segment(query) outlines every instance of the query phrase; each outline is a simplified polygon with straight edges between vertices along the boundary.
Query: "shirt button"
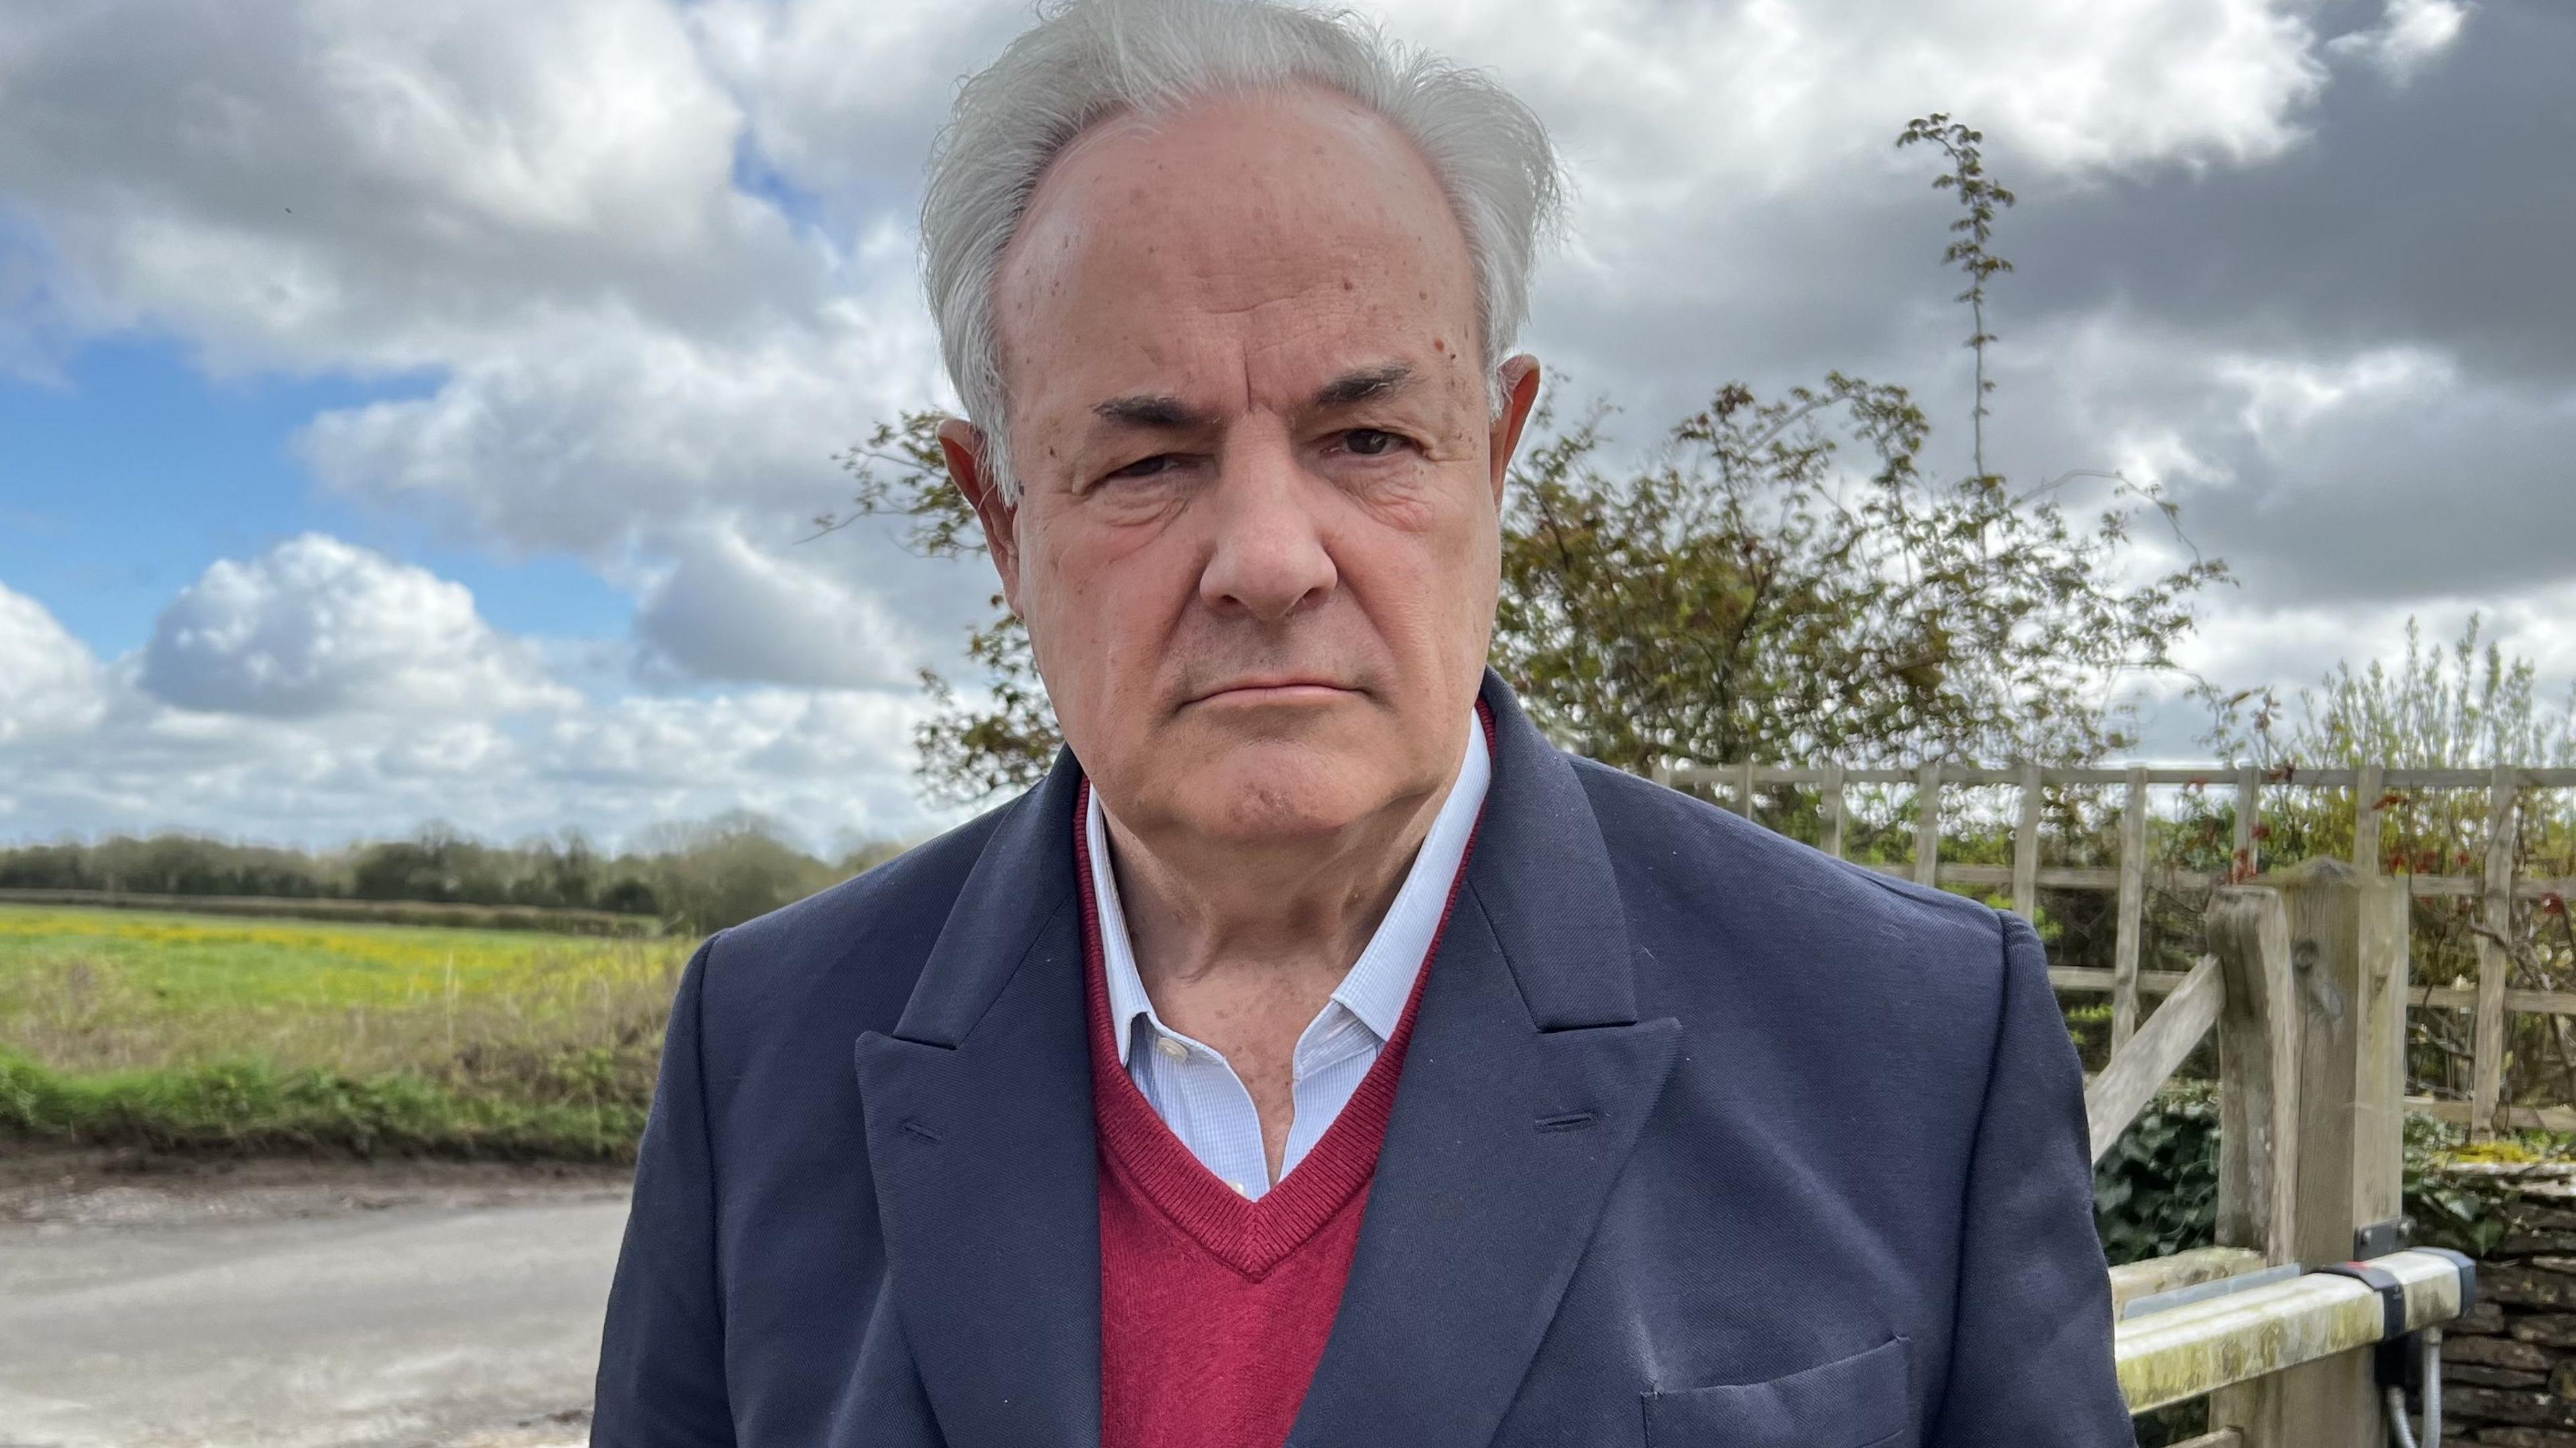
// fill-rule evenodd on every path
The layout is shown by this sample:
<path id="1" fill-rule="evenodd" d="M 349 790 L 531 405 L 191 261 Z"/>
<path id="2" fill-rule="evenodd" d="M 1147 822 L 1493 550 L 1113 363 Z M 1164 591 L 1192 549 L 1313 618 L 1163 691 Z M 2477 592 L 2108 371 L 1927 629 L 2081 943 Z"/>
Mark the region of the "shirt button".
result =
<path id="1" fill-rule="evenodd" d="M 1241 1195 L 1248 1196 L 1248 1190 L 1242 1181 L 1228 1181 L 1227 1185 Z"/>
<path id="2" fill-rule="evenodd" d="M 1189 1053 L 1187 1046 L 1176 1039 L 1167 1036 L 1158 1038 L 1155 1044 L 1156 1051 L 1168 1060 L 1178 1063 L 1187 1061 Z"/>

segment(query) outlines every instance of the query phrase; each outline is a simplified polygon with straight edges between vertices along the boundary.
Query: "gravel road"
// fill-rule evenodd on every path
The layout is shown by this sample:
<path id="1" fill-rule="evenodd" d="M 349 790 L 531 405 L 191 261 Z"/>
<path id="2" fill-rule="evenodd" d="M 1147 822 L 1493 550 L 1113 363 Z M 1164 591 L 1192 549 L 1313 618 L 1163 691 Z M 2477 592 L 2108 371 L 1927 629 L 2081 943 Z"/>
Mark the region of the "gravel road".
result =
<path id="1" fill-rule="evenodd" d="M 92 1152 L 0 1160 L 0 1448 L 340 1448 L 551 1448 L 584 1442 L 602 1306 L 626 1210 L 626 1179 L 615 1171 L 467 1164 L 167 1163 Z"/>

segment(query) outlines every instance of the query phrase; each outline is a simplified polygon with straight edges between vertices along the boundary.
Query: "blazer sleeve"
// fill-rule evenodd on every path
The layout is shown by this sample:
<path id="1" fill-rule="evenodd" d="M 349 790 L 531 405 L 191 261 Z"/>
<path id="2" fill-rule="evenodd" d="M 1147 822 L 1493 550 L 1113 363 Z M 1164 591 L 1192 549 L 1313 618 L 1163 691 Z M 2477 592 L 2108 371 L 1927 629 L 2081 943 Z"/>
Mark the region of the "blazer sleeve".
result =
<path id="1" fill-rule="evenodd" d="M 1954 1330 L 1946 1387 L 1926 1448 L 2131 1448 L 2136 1439 L 2116 1377 L 2107 1265 L 2095 1227 L 2081 1069 L 2048 978 L 2043 947 L 2034 929 L 2017 915 L 2002 913 L 2002 1011 L 1969 1173 Z"/>
<path id="2" fill-rule="evenodd" d="M 685 966 L 672 1004 L 657 1081 L 641 1142 L 630 1210 L 606 1308 L 591 1438 L 593 1448 L 731 1448 L 736 1443 L 725 1378 L 724 1333 L 715 1249 L 717 1199 L 705 1101 L 701 1016 L 704 976 L 716 939 L 711 936 Z"/>

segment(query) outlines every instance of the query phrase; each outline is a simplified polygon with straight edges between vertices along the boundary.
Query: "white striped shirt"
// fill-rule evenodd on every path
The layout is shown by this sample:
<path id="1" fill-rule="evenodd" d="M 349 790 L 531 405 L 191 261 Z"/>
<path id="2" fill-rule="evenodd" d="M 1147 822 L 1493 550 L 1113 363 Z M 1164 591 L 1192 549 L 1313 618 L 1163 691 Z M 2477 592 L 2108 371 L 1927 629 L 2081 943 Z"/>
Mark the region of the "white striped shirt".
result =
<path id="1" fill-rule="evenodd" d="M 1282 1174 L 1292 1171 L 1330 1126 L 1377 1058 L 1400 1017 L 1438 930 L 1491 774 L 1482 724 L 1471 711 L 1463 764 L 1390 908 L 1360 956 L 1296 1043 L 1293 1061 L 1294 1122 L 1283 1153 Z M 1097 791 L 1091 791 L 1086 826 L 1110 1010 L 1121 1061 L 1154 1111 L 1209 1171 L 1247 1197 L 1258 1198 L 1272 1187 L 1258 1115 L 1248 1090 L 1220 1052 L 1163 1025 L 1140 979 L 1111 867 L 1105 816 Z"/>

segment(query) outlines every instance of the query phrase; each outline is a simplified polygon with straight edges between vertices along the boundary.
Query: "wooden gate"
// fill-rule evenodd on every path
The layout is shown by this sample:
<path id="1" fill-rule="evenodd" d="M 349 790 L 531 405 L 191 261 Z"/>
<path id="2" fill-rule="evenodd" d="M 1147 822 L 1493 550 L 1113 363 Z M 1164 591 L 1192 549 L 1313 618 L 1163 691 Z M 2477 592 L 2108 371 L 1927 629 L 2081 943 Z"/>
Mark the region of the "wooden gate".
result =
<path id="1" fill-rule="evenodd" d="M 2365 878 L 2340 861 L 2320 860 L 2214 892 L 2205 929 L 2210 951 L 2088 1086 L 2086 1105 L 2094 1158 L 2099 1161 L 2203 1037 L 2215 1028 L 2220 1062 L 2221 1158 L 2216 1247 L 2113 1269 L 2120 1378 L 2133 1412 L 2206 1395 L 2213 1431 L 2203 1446 L 2380 1448 L 2387 1443 L 2384 1342 L 2438 1329 L 2465 1310 L 2475 1287 L 2466 1258 L 2402 1248 L 2401 1212 L 2407 897 L 2403 882 Z"/>

